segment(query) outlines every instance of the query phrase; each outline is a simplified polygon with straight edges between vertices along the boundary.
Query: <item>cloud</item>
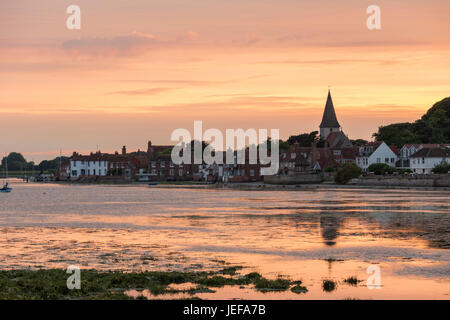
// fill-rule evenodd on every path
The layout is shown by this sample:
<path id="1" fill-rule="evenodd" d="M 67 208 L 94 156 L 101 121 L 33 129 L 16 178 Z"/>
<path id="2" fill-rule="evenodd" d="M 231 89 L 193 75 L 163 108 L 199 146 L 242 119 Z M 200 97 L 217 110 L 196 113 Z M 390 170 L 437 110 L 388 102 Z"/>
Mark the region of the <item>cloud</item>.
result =
<path id="1" fill-rule="evenodd" d="M 186 35 L 173 39 L 163 39 L 152 34 L 148 34 L 135 31 L 126 35 L 120 35 L 108 38 L 102 37 L 83 38 L 66 41 L 62 44 L 63 49 L 73 54 L 93 56 L 130 56 L 141 54 L 155 48 L 182 45 L 189 43 L 198 38 L 198 34 L 192 31 L 188 32 Z"/>
<path id="2" fill-rule="evenodd" d="M 174 84 L 192 86 L 206 86 L 211 85 L 228 84 L 237 82 L 237 80 L 219 80 L 215 81 L 203 80 L 193 80 L 189 79 L 185 80 L 165 79 L 160 79 L 150 80 L 142 79 L 136 80 L 130 79 L 132 80 L 119 80 L 122 82 L 144 83 L 170 84 Z"/>
<path id="3" fill-rule="evenodd" d="M 174 88 L 166 88 L 162 87 L 160 88 L 148 88 L 133 90 L 128 90 L 116 91 L 107 93 L 107 94 L 111 94 L 130 95 L 156 95 L 160 93 L 176 89 Z"/>
<path id="4" fill-rule="evenodd" d="M 382 60 L 360 59 L 354 58 L 356 59 L 330 59 L 308 60 L 275 60 L 263 61 L 255 62 L 255 64 L 281 64 L 304 65 L 321 64 L 326 65 L 349 64 L 356 63 L 373 64 L 377 64 L 384 65 L 401 63 L 405 61 L 400 59 L 384 59 Z"/>

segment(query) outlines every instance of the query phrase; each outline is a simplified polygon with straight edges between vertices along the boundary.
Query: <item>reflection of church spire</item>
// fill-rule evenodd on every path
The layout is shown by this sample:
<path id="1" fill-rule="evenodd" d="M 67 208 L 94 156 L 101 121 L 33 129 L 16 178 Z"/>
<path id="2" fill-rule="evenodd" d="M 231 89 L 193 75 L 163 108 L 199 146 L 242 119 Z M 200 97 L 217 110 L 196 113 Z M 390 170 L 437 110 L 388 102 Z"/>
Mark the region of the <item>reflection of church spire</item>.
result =
<path id="1" fill-rule="evenodd" d="M 335 245 L 336 243 L 335 241 L 339 234 L 338 230 L 340 226 L 340 219 L 335 216 L 325 215 L 324 215 L 320 217 L 320 225 L 322 236 L 326 245 L 331 246 Z"/>

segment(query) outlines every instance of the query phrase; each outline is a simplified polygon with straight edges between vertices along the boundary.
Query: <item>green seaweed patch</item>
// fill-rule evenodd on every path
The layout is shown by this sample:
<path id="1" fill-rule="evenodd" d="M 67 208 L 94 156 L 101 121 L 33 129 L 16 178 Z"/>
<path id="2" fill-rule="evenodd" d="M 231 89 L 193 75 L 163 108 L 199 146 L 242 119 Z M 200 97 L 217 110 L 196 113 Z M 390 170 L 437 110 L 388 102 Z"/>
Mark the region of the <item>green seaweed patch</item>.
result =
<path id="1" fill-rule="evenodd" d="M 236 275 L 237 271 L 243 269 L 243 266 L 232 266 L 230 267 L 229 267 L 222 269 L 219 273 L 226 275 L 230 275 L 232 276 Z"/>
<path id="2" fill-rule="evenodd" d="M 336 283 L 334 281 L 330 280 L 323 280 L 322 287 L 323 291 L 327 292 L 331 292 L 335 290 L 336 288 Z"/>
<path id="3" fill-rule="evenodd" d="M 272 291 L 284 291 L 288 290 L 292 282 L 288 279 L 281 278 L 279 277 L 278 279 L 272 280 L 264 278 L 259 278 L 254 280 L 255 288 L 259 291 L 265 292 Z"/>
<path id="4" fill-rule="evenodd" d="M 23 270 L 6 270 L 0 271 L 0 299 L 51 300 L 64 299 L 115 299 L 134 299 L 124 293 L 128 290 L 142 291 L 147 289 L 152 295 L 160 295 L 183 292 L 193 295 L 197 293 L 213 293 L 212 288 L 228 286 L 237 286 L 242 287 L 253 284 L 256 290 L 265 292 L 270 291 L 279 291 L 288 290 L 292 285 L 300 286 L 301 281 L 294 282 L 280 277 L 274 280 L 266 279 L 256 272 L 249 273 L 245 275 L 233 276 L 239 268 L 216 271 L 182 272 L 174 271 L 166 272 L 158 271 L 132 272 L 128 273 L 117 271 L 102 272 L 89 269 L 81 269 L 81 289 L 67 289 L 67 278 L 71 276 L 61 269 Z M 178 289 L 170 288 L 170 284 L 182 284 L 184 283 L 194 283 L 197 287 L 186 289 Z"/>
<path id="5" fill-rule="evenodd" d="M 308 289 L 305 287 L 300 285 L 297 285 L 293 286 L 290 290 L 294 293 L 299 294 L 308 292 Z"/>
<path id="6" fill-rule="evenodd" d="M 331 257 L 323 260 L 326 261 L 330 263 L 337 262 L 342 262 L 345 260 L 332 258 Z"/>
<path id="7" fill-rule="evenodd" d="M 346 283 L 353 286 L 357 286 L 359 282 L 362 282 L 362 280 L 358 280 L 357 277 L 353 276 L 349 277 L 345 279 L 344 278 L 344 283 Z"/>

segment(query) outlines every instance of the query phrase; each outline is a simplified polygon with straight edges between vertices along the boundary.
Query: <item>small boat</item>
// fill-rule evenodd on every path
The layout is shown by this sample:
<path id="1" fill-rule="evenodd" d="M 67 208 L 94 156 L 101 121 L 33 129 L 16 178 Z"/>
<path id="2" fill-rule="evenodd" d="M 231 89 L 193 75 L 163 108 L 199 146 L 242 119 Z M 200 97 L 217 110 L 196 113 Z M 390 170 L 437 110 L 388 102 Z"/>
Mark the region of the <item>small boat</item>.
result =
<path id="1" fill-rule="evenodd" d="M 11 192 L 12 188 L 8 187 L 8 182 L 6 182 L 2 188 L 1 187 L 0 192 L 4 193 L 9 192 Z"/>
<path id="2" fill-rule="evenodd" d="M 6 180 L 8 177 L 8 173 L 7 160 L 7 156 L 5 159 L 5 182 L 3 186 L 0 190 L 1 193 L 4 193 L 11 192 L 12 188 L 8 187 L 8 182 Z"/>

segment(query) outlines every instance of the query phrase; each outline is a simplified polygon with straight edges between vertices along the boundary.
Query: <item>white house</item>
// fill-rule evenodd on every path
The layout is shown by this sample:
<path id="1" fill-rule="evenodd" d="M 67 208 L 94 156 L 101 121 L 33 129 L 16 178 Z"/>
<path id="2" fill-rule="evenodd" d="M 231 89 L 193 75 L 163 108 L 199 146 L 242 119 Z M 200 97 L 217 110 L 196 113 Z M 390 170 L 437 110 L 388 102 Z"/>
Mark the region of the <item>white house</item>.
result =
<path id="1" fill-rule="evenodd" d="M 405 144 L 399 151 L 400 162 L 399 165 L 402 168 L 410 168 L 410 156 L 411 156 L 420 150 L 424 148 L 437 148 L 441 146 L 438 144 Z"/>
<path id="2" fill-rule="evenodd" d="M 107 158 L 101 154 L 94 154 L 86 156 L 76 154 L 70 158 L 70 170 L 69 170 L 71 178 L 77 178 L 81 176 L 106 176 L 108 171 L 108 162 Z"/>
<path id="3" fill-rule="evenodd" d="M 372 164 L 377 163 L 384 163 L 395 168 L 396 162 L 398 159 L 396 152 L 384 142 L 373 142 L 363 146 L 359 147 L 359 151 L 356 159 L 356 163 L 363 171 L 367 171 L 368 167 Z"/>
<path id="4" fill-rule="evenodd" d="M 433 168 L 437 165 L 444 161 L 450 163 L 450 149 L 445 147 L 440 147 L 436 148 L 423 148 L 418 151 L 410 157 L 410 167 L 413 172 L 418 173 L 422 173 L 427 174 L 431 173 Z"/>

